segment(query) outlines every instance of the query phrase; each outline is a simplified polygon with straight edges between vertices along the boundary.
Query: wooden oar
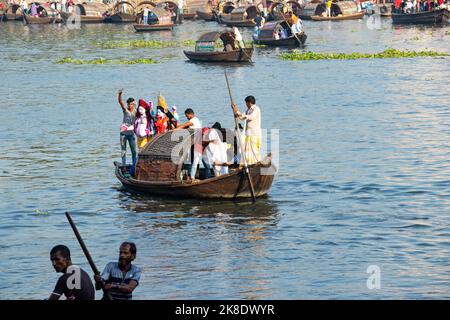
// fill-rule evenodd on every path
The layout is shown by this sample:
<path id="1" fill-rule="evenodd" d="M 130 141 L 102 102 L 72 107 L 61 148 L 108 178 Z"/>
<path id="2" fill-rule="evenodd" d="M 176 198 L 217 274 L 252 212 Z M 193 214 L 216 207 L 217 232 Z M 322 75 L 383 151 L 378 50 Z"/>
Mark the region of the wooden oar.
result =
<path id="1" fill-rule="evenodd" d="M 239 142 L 239 146 L 241 151 L 241 155 L 243 160 L 244 166 L 244 172 L 247 178 L 250 188 L 253 203 L 257 202 L 256 201 L 255 193 L 252 180 L 250 174 L 244 152 L 240 130 L 238 125 L 238 121 L 235 115 L 234 114 L 234 109 L 233 107 L 235 104 L 232 96 L 230 87 L 226 71 L 224 71 L 226 81 L 228 89 L 231 105 L 231 106 L 233 110 L 233 115 L 235 122 L 235 126 L 237 135 Z"/>
<path id="2" fill-rule="evenodd" d="M 70 215 L 69 212 L 65 212 L 65 214 L 78 241 L 81 247 L 83 252 L 86 257 L 91 268 L 95 275 L 100 275 L 100 273 L 97 268 L 85 244 L 79 233 L 77 228 Z M 102 285 L 102 289 L 107 300 L 113 300 L 113 299 L 109 291 L 104 288 L 104 285 Z"/>

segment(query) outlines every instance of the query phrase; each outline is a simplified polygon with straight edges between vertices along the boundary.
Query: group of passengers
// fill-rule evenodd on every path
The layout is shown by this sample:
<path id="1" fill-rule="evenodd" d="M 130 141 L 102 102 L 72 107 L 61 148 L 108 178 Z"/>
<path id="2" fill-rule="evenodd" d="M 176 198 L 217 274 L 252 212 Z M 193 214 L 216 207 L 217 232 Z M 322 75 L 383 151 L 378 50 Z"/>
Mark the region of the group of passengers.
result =
<path id="1" fill-rule="evenodd" d="M 406 14 L 415 13 L 421 12 L 432 11 L 436 9 L 446 8 L 447 0 L 395 0 L 393 5 L 392 12 L 397 13 L 402 13 Z"/>
<path id="2" fill-rule="evenodd" d="M 120 129 L 120 138 L 122 165 L 126 165 L 126 147 L 128 142 L 132 156 L 132 162 L 129 174 L 134 175 L 134 169 L 137 162 L 137 153 L 145 147 L 153 138 L 170 130 L 193 129 L 202 134 L 195 134 L 195 141 L 191 155 L 191 164 L 187 166 L 188 173 L 186 180 L 193 183 L 196 179 L 197 167 L 201 162 L 205 170 L 205 178 L 222 175 L 228 173 L 228 166 L 234 164 L 228 160 L 227 152 L 230 146 L 223 141 L 223 137 L 221 124 L 217 122 L 210 128 L 204 126 L 191 108 L 187 108 L 184 113 L 187 121 L 183 123 L 179 122 L 179 116 L 175 105 L 169 110 L 164 97 L 159 94 L 155 109 L 152 101 L 138 100 L 137 106 L 134 98 L 128 98 L 125 105 L 122 99 L 123 90 L 121 88 L 118 92 L 118 102 L 123 112 L 123 119 Z M 246 98 L 247 111 L 241 114 L 235 105 L 233 105 L 235 116 L 242 120 L 246 120 L 244 155 L 248 164 L 253 164 L 260 161 L 261 130 L 260 126 L 260 111 L 256 104 L 253 95 Z"/>

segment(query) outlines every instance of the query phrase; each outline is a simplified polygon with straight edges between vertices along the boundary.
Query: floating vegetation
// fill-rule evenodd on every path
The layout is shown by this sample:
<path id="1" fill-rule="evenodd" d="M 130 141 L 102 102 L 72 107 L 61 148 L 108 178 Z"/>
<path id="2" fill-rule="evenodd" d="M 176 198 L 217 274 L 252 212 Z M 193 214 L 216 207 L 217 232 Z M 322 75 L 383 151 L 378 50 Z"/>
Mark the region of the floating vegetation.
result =
<path id="1" fill-rule="evenodd" d="M 42 211 L 38 209 L 36 209 L 35 212 L 36 215 L 47 215 L 50 213 L 47 211 Z"/>
<path id="2" fill-rule="evenodd" d="M 284 60 L 300 61 L 315 60 L 335 60 L 333 59 L 342 60 L 367 59 L 401 58 L 426 57 L 443 57 L 450 56 L 450 53 L 439 52 L 433 51 L 403 51 L 395 49 L 389 48 L 382 52 L 376 53 L 360 53 L 356 52 L 352 53 L 319 53 L 308 51 L 303 53 L 297 50 L 289 53 L 281 53 L 280 58 Z"/>
<path id="3" fill-rule="evenodd" d="M 253 42 L 250 42 L 250 46 L 252 46 L 256 48 L 265 48 L 268 46 L 266 45 Z"/>
<path id="4" fill-rule="evenodd" d="M 101 58 L 89 60 L 73 59 L 69 57 L 64 57 L 66 58 L 62 58 L 55 61 L 56 64 L 62 64 L 91 65 L 114 64 L 153 64 L 158 63 L 158 61 L 153 59 L 141 58 L 133 60 L 118 59 L 114 60 L 115 59 L 109 59 Z"/>

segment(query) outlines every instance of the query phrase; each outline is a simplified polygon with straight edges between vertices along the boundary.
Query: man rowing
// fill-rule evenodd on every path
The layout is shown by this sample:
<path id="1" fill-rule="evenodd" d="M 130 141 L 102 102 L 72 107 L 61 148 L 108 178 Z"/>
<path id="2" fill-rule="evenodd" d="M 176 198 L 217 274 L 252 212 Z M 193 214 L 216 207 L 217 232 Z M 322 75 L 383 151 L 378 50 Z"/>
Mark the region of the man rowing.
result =
<path id="1" fill-rule="evenodd" d="M 141 272 L 140 268 L 132 264 L 136 257 L 137 248 L 135 244 L 131 242 L 123 242 L 119 249 L 119 258 L 118 262 L 111 262 L 107 264 L 101 275 L 95 275 L 94 277 L 96 284 L 95 289 L 99 290 L 104 287 L 105 291 L 109 291 L 113 300 L 132 300 L 132 293 L 138 285 L 140 280 Z M 105 294 L 102 298 L 105 299 Z"/>
<path id="2" fill-rule="evenodd" d="M 240 112 L 235 104 L 232 105 L 235 116 L 241 120 L 245 120 L 245 132 L 244 155 L 245 159 L 248 165 L 254 164 L 261 160 L 260 157 L 261 135 L 261 112 L 259 107 L 255 103 L 257 102 L 253 96 L 246 96 L 245 101 L 247 108 L 245 114 Z"/>
<path id="3" fill-rule="evenodd" d="M 95 300 L 95 291 L 90 276 L 83 270 L 79 267 L 72 264 L 69 247 L 62 245 L 58 245 L 53 247 L 50 253 L 50 259 L 54 268 L 57 273 L 63 273 L 63 275 L 59 278 L 55 287 L 48 300 L 59 300 L 63 294 L 67 300 Z"/>

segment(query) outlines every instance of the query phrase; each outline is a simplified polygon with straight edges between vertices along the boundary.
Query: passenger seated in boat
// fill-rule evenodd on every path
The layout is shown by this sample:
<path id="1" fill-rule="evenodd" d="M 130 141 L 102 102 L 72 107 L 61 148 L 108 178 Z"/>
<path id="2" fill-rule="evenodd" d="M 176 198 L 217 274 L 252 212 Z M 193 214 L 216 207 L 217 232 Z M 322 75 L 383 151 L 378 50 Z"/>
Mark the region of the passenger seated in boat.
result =
<path id="1" fill-rule="evenodd" d="M 226 32 L 220 35 L 220 39 L 222 40 L 224 47 L 224 51 L 232 51 L 236 49 L 235 46 L 235 39 L 232 33 L 230 32 Z"/>
<path id="2" fill-rule="evenodd" d="M 157 24 L 158 22 L 158 18 L 155 13 L 151 10 L 149 10 L 148 17 L 148 23 L 151 25 Z"/>
<path id="3" fill-rule="evenodd" d="M 207 170 L 207 174 L 206 178 L 210 177 L 211 168 L 213 168 L 215 176 L 219 176 L 228 173 L 228 166 L 229 164 L 227 158 L 227 144 L 223 142 L 220 123 L 216 122 L 207 132 L 203 141 L 208 144 L 205 149 L 203 160 L 204 165 Z"/>

